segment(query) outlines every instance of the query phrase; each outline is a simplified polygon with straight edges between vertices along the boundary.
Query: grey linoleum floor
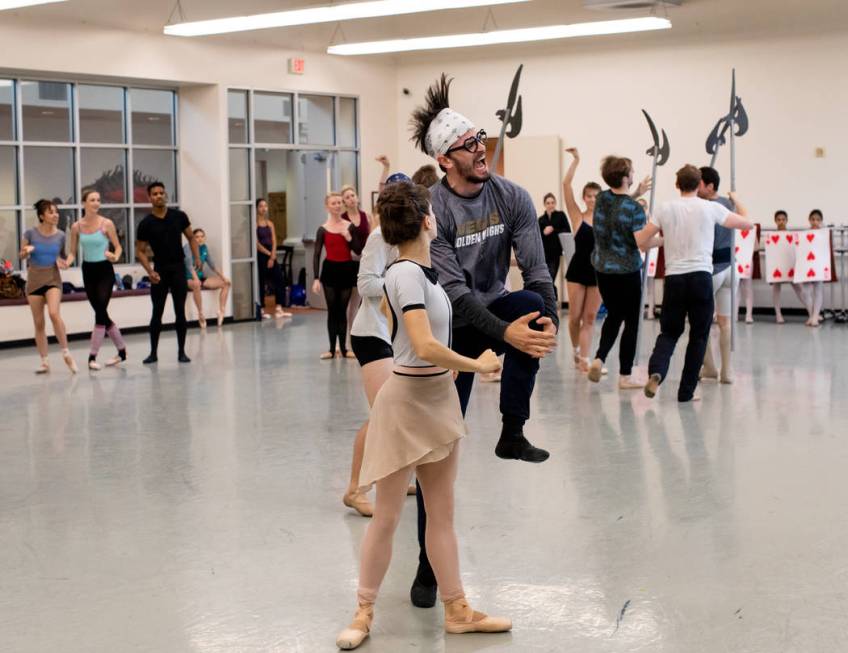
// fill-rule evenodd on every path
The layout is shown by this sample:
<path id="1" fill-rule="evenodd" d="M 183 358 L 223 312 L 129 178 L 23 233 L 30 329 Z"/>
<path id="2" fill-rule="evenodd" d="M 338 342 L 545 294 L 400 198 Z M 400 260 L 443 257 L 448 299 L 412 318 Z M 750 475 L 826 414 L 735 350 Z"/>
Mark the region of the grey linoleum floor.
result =
<path id="1" fill-rule="evenodd" d="M 457 525 L 467 594 L 480 609 L 513 617 L 512 634 L 443 636 L 441 610 L 416 610 L 407 600 L 416 554 L 414 498 L 410 498 L 395 541 L 394 559 L 381 593 L 372 637 L 363 652 L 495 652 L 833 653 L 848 650 L 848 328 L 829 324 L 814 332 L 797 323 L 777 326 L 765 319 L 739 330 L 735 386 L 702 386 L 703 402 L 679 407 L 669 387 L 653 401 L 613 387 L 617 363 L 610 360 L 610 378 L 594 387 L 572 370 L 565 333 L 556 356 L 543 362 L 527 436 L 553 453 L 542 466 L 502 461 L 492 455 L 498 428 L 497 385 L 477 384 L 472 400 L 458 483 Z M 292 324 L 243 324 L 189 334 L 190 366 L 177 366 L 173 333 L 164 335 L 158 368 L 142 367 L 146 336 L 129 337 L 131 361 L 125 368 L 69 377 L 53 345 L 51 376 L 33 376 L 37 360 L 33 349 L 0 351 L 0 652 L 333 652 L 335 634 L 352 616 L 359 544 L 367 522 L 341 506 L 354 433 L 367 414 L 355 361 L 318 362 L 325 340 L 323 315 L 298 315 Z M 79 341 L 72 347 L 82 367 L 87 347 Z M 657 326 L 648 323 L 643 357 Z M 670 380 L 679 375 L 681 350 Z"/>

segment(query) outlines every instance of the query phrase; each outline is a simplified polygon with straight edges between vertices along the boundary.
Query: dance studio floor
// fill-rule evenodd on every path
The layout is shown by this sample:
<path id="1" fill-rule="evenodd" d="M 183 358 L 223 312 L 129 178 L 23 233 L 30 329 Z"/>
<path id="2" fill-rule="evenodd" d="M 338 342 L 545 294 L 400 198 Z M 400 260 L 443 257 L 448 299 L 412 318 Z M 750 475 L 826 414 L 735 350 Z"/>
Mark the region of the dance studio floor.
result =
<path id="1" fill-rule="evenodd" d="M 542 363 L 528 439 L 551 450 L 551 460 L 539 466 L 495 459 L 498 385 L 477 384 L 470 408 L 457 491 L 457 527 L 467 593 L 476 607 L 514 619 L 512 634 L 443 636 L 441 608 L 423 611 L 408 604 L 408 589 L 416 566 L 415 503 L 411 496 L 395 541 L 394 559 L 379 599 L 372 639 L 360 650 L 373 653 L 421 652 L 808 653 L 848 651 L 848 328 L 829 324 L 814 332 L 796 323 L 778 327 L 767 319 L 739 330 L 735 386 L 702 386 L 700 404 L 678 406 L 672 386 L 653 400 L 613 387 L 617 363 L 610 360 L 610 378 L 595 387 L 574 372 L 564 332 L 557 356 Z M 192 365 L 177 366 L 173 332 L 163 337 L 158 368 L 142 367 L 147 336 L 131 336 L 128 367 L 69 377 L 53 345 L 51 376 L 35 377 L 35 349 L 0 351 L 0 650 L 21 653 L 332 652 L 335 635 L 352 617 L 359 543 L 367 522 L 341 505 L 354 433 L 367 414 L 356 361 L 319 362 L 325 342 L 323 314 L 298 315 L 292 325 L 242 324 L 188 335 Z M 76 342 L 72 349 L 82 367 L 86 343 Z M 645 344 L 657 327 L 649 322 Z M 678 379 L 680 355 L 670 377 Z"/>

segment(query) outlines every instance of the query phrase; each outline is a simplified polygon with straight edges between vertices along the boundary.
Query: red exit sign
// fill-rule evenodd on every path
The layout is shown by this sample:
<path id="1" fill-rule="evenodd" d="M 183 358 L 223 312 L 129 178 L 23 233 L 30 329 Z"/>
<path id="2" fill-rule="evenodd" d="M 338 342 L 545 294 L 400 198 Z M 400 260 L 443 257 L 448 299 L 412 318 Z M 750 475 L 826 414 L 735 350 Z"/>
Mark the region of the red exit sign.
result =
<path id="1" fill-rule="evenodd" d="M 290 74 L 296 74 L 301 75 L 305 73 L 305 59 L 301 57 L 294 57 L 288 59 L 288 69 Z"/>

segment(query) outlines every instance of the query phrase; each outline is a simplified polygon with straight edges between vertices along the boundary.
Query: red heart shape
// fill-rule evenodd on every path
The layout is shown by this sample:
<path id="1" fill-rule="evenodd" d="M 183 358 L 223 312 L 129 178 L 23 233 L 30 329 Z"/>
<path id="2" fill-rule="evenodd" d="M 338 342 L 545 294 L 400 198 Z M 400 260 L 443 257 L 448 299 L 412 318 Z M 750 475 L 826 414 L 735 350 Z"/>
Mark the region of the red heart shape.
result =
<path id="1" fill-rule="evenodd" d="M 814 240 L 815 236 L 816 235 L 812 233 L 808 233 L 806 236 L 808 242 L 812 242 Z"/>
<path id="2" fill-rule="evenodd" d="M 749 270 L 751 266 L 749 265 L 751 264 L 746 264 L 745 269 L 748 270 Z"/>
<path id="3" fill-rule="evenodd" d="M 787 234 L 786 236 L 787 242 L 792 243 L 794 238 L 792 234 Z"/>
<path id="4" fill-rule="evenodd" d="M 793 278 L 794 276 L 794 268 L 792 268 L 788 271 L 787 275 L 789 278 Z"/>
<path id="5" fill-rule="evenodd" d="M 735 253 L 738 253 L 739 252 L 741 248 L 740 246 L 736 246 L 735 249 Z"/>
<path id="6" fill-rule="evenodd" d="M 810 261 L 815 260 L 815 255 L 812 251 L 808 253 L 807 260 Z"/>
<path id="7" fill-rule="evenodd" d="M 779 241 L 780 237 L 779 235 L 772 235 L 771 240 L 772 242 L 776 244 Z"/>
<path id="8" fill-rule="evenodd" d="M 773 273 L 773 277 L 776 278 L 782 278 L 782 274 L 780 270 L 779 269 L 775 269 Z"/>
<path id="9" fill-rule="evenodd" d="M 742 265 L 740 264 L 738 267 L 738 271 L 740 274 L 744 272 L 744 269 Z"/>
<path id="10" fill-rule="evenodd" d="M 813 269 L 810 269 L 807 274 L 807 278 L 816 276 L 815 275 L 815 273 Z"/>
<path id="11" fill-rule="evenodd" d="M 829 268 L 827 267 L 825 267 L 824 270 L 825 273 L 828 273 L 829 272 Z"/>
<path id="12" fill-rule="evenodd" d="M 746 237 L 750 234 L 750 230 L 743 230 L 740 232 L 743 239 L 748 238 Z"/>

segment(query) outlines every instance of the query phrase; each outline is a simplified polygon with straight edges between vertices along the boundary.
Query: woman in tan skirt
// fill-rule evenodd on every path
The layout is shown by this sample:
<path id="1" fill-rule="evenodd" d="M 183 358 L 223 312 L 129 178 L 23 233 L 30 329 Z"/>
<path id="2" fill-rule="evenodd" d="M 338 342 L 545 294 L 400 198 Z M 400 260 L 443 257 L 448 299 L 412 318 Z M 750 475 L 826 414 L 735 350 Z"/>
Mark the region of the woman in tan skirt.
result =
<path id="1" fill-rule="evenodd" d="M 359 481 L 361 489 L 377 483 L 375 513 L 362 543 L 357 612 L 351 624 L 336 637 L 339 649 L 355 649 L 369 636 L 377 594 L 391 559 L 392 541 L 413 471 L 419 479 L 427 512 L 426 547 L 445 606 L 445 630 L 450 633 L 501 632 L 511 629 L 511 621 L 475 612 L 466 601 L 460 575 L 456 537 L 453 525 L 454 494 L 459 440 L 466 434 L 458 397 L 450 371 L 491 372 L 501 368 L 497 356 L 489 349 L 476 360 L 461 356 L 450 350 L 452 307 L 431 266 L 430 243 L 436 235 L 436 220 L 432 213 L 428 189 L 408 183 L 388 185 L 377 201 L 385 243 L 398 247 L 399 258 L 386 270 L 385 289 L 394 357 L 394 372 L 381 388 L 372 407 Z"/>
<path id="2" fill-rule="evenodd" d="M 62 294 L 62 281 L 59 270 L 68 268 L 68 261 L 65 249 L 65 233 L 58 229 L 59 212 L 55 204 L 45 199 L 41 199 L 34 206 L 40 224 L 24 232 L 20 254 L 22 260 L 29 260 L 27 267 L 26 296 L 31 309 L 35 330 L 36 345 L 41 358 L 41 364 L 35 373 L 42 374 L 49 372 L 48 349 L 48 342 L 44 312 L 45 305 L 53 326 L 54 333 L 62 349 L 63 360 L 73 374 L 77 372 L 77 366 L 69 351 L 65 326 L 60 314 L 60 305 Z"/>

